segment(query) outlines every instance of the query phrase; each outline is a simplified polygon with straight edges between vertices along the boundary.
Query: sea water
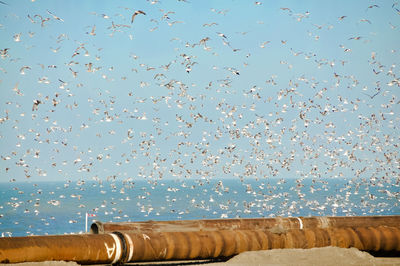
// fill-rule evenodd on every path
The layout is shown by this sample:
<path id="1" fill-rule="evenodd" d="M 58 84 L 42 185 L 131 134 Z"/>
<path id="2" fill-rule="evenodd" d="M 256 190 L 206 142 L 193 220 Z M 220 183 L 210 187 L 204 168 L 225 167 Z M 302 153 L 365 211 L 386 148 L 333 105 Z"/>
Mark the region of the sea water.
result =
<path id="1" fill-rule="evenodd" d="M 277 217 L 315 216 L 353 216 L 376 215 L 400 215 L 399 201 L 400 201 L 399 184 L 384 181 L 375 183 L 344 179 L 308 180 L 284 179 L 244 180 L 237 179 L 215 180 L 200 179 L 196 180 L 186 179 L 184 180 L 173 180 L 107 181 L 91 182 L 85 181 L 22 183 L 0 183 L 0 236 L 15 236 L 84 233 L 86 229 L 86 212 L 90 215 L 88 219 L 88 228 L 94 220 L 110 222 L 158 220 L 172 220 Z"/>

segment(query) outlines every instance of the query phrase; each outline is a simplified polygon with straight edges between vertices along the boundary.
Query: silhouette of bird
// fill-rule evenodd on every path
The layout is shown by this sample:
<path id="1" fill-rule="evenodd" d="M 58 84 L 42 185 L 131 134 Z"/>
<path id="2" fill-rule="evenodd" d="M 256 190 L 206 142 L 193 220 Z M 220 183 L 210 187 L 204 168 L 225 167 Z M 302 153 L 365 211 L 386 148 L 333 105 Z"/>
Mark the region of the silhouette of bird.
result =
<path id="1" fill-rule="evenodd" d="M 139 10 L 138 10 L 134 12 L 131 18 L 131 23 L 133 23 L 136 16 L 140 14 L 145 15 L 147 14 L 143 11 Z"/>

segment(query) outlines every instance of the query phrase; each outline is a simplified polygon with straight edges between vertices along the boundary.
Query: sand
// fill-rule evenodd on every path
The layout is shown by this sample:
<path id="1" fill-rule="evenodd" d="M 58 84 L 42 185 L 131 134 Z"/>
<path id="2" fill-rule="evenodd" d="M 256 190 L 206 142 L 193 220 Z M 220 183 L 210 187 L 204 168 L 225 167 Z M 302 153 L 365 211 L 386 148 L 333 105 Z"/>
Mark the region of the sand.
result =
<path id="1" fill-rule="evenodd" d="M 301 266 L 310 265 L 322 265 L 326 266 L 341 265 L 358 265 L 362 266 L 375 265 L 400 265 L 400 257 L 392 258 L 382 258 L 374 257 L 368 253 L 360 251 L 354 248 L 350 248 L 324 247 L 325 248 L 301 249 L 279 249 L 260 251 L 253 251 L 241 253 L 225 262 L 206 263 L 197 261 L 197 263 L 192 261 L 178 262 L 137 263 L 129 263 L 125 265 L 129 265 L 199 265 L 203 266 L 240 265 L 244 266 L 249 265 L 297 265 Z M 55 261 L 51 262 L 24 263 L 11 265 L 27 266 L 75 266 L 79 264 L 72 262 L 66 262 Z M 1 265 L 10 265 L 12 264 L 0 264 Z"/>
<path id="2" fill-rule="evenodd" d="M 354 248 L 350 248 L 324 247 L 325 248 L 301 249 L 279 249 L 251 252 L 245 252 L 236 256 L 224 263 L 218 263 L 218 265 L 324 265 L 328 266 L 333 265 L 394 265 L 400 265 L 400 258 L 378 258 L 374 257 L 368 253 L 360 251 Z"/>

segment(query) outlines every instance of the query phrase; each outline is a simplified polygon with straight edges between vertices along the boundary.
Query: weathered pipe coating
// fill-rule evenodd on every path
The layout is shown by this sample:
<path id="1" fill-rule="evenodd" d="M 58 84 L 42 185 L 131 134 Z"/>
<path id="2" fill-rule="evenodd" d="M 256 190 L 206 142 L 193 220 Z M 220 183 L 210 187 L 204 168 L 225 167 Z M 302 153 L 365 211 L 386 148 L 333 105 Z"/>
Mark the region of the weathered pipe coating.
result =
<path id="1" fill-rule="evenodd" d="M 104 234 L 102 235 L 62 235 L 40 236 L 18 237 L 0 238 L 0 263 L 20 263 L 24 262 L 59 261 L 75 261 L 81 264 L 105 263 L 116 263 L 120 258 L 120 254 L 114 251 L 112 255 L 110 251 L 114 247 L 121 246 L 121 242 L 118 236 L 110 234 Z"/>
<path id="2" fill-rule="evenodd" d="M 125 236 L 129 237 L 133 244 L 134 250 L 127 261 L 147 261 L 204 259 L 208 258 L 229 257 L 245 251 L 250 251 L 274 249 L 289 248 L 300 248 L 304 249 L 317 247 L 334 246 L 345 248 L 354 247 L 364 251 L 391 251 L 400 252 L 400 229 L 393 227 L 382 227 L 339 228 L 321 229 L 291 229 L 284 233 L 272 233 L 268 231 L 254 230 L 237 230 L 182 232 L 158 232 L 145 234 L 131 233 L 125 233 Z"/>
<path id="3" fill-rule="evenodd" d="M 154 232 L 199 231 L 232 230 L 261 230 L 274 229 L 278 230 L 285 229 L 296 229 L 342 227 L 378 226 L 383 225 L 391 227 L 400 227 L 400 216 L 364 216 L 362 217 L 316 217 L 282 218 L 266 218 L 244 219 L 221 219 L 199 220 L 160 221 L 132 222 L 108 223 L 95 222 L 91 224 L 90 232 L 95 234 L 108 233 L 116 231 L 123 232 L 129 231 L 132 232 Z"/>
<path id="4" fill-rule="evenodd" d="M 279 233 L 266 230 L 231 230 L 209 231 L 163 232 L 134 233 L 130 232 L 116 232 L 112 234 L 100 234 L 49 236 L 17 237 L 11 238 L 0 238 L 0 263 L 8 262 L 12 263 L 45 261 L 54 260 L 75 261 L 80 264 L 117 263 L 147 261 L 205 259 L 223 257 L 229 257 L 245 251 L 251 251 L 281 248 L 308 248 L 334 246 L 346 248 L 353 247 L 366 251 L 388 251 L 400 254 L 400 228 L 396 227 L 378 226 L 380 227 L 357 227 L 301 229 L 295 229 L 283 230 Z"/>

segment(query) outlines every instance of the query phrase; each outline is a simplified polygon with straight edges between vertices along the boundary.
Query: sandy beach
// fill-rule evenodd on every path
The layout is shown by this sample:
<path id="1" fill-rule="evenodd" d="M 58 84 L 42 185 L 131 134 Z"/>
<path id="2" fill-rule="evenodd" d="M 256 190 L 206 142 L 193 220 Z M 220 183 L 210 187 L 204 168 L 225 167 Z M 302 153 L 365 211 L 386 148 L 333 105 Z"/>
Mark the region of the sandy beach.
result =
<path id="1" fill-rule="evenodd" d="M 380 258 L 374 257 L 368 253 L 354 248 L 344 249 L 346 248 L 330 247 L 323 247 L 325 248 L 302 249 L 279 249 L 251 252 L 245 252 L 234 257 L 224 263 L 219 263 L 219 265 L 300 265 L 326 265 L 324 266 L 333 265 L 400 265 L 400 258 Z"/>
<path id="2" fill-rule="evenodd" d="M 388 258 L 384 257 L 375 257 L 366 252 L 360 251 L 354 248 L 322 247 L 324 248 L 300 249 L 279 249 L 259 251 L 244 252 L 224 262 L 196 261 L 173 262 L 135 263 L 128 263 L 125 265 L 207 265 L 211 266 L 230 265 L 298 265 L 302 266 L 309 265 L 322 265 L 326 266 L 335 265 L 361 265 L 365 266 L 370 265 L 400 265 L 400 257 L 392 257 Z M 3 265 L 39 266 L 67 266 L 80 265 L 74 262 L 54 261 L 49 261 L 45 262 L 32 262 L 16 264 L 0 264 Z"/>

